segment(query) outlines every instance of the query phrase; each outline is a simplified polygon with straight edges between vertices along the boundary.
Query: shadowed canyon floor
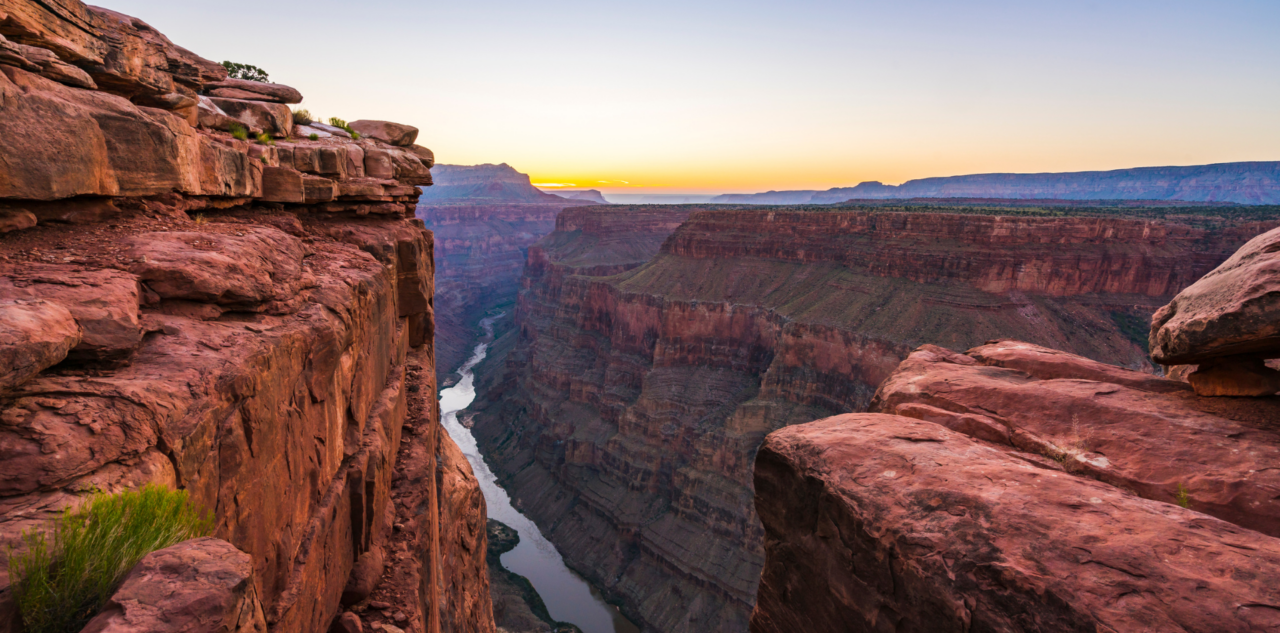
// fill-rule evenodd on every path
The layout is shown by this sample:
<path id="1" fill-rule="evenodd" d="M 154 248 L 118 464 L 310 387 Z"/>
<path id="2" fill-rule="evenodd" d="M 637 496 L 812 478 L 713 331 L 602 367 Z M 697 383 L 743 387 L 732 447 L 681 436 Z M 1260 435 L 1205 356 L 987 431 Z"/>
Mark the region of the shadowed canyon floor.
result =
<path id="1" fill-rule="evenodd" d="M 504 367 L 481 368 L 474 432 L 498 479 L 563 553 L 568 564 L 622 603 L 626 614 L 653 631 L 745 631 L 764 560 L 764 532 L 752 508 L 751 470 L 757 448 L 768 432 L 836 414 L 866 410 L 876 389 L 916 345 L 930 342 L 961 351 L 992 339 L 1013 337 L 1137 370 L 1154 371 L 1146 352 L 1146 330 L 1152 313 L 1255 235 L 1278 224 L 1276 209 L 976 208 L 878 205 L 866 208 L 605 207 L 569 209 L 559 215 L 555 232 L 530 248 L 512 333 L 496 344 L 511 347 Z"/>

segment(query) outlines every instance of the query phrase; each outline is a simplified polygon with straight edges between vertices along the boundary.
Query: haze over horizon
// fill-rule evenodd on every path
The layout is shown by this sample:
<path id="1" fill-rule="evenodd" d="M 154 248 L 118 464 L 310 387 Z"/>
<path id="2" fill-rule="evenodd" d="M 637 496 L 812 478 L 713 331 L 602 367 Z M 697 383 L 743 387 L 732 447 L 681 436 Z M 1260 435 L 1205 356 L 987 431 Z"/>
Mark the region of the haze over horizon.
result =
<path id="1" fill-rule="evenodd" d="M 787 3 L 658 0 L 641 6 L 570 1 L 538 5 L 499 0 L 447 4 L 373 0 L 354 11 L 334 0 L 269 3 L 229 0 L 215 5 L 138 0 L 106 0 L 105 7 L 140 17 L 196 54 L 262 66 L 274 80 L 300 89 L 316 115 L 401 121 L 421 127 L 421 141 L 449 164 L 509 163 L 541 183 L 565 183 L 617 193 L 736 193 L 849 186 L 873 180 L 895 185 L 916 178 L 980 173 L 1081 171 L 1280 159 L 1280 118 L 1274 115 L 1280 96 L 1280 40 L 1271 35 L 1280 20 L 1280 3 L 1257 0 L 1215 2 L 1020 3 L 988 0 L 960 6 L 933 0 L 892 3 L 811 1 Z M 209 27 L 235 22 L 239 30 Z"/>

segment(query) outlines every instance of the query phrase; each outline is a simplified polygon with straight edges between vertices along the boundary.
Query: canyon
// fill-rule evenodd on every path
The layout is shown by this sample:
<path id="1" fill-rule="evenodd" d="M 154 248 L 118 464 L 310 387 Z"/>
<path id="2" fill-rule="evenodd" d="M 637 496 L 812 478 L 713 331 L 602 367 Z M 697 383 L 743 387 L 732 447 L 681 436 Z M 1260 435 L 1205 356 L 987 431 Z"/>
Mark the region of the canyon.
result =
<path id="1" fill-rule="evenodd" d="M 474 434 L 488 463 L 520 509 L 535 521 L 572 567 L 622 605 L 624 614 L 650 631 L 746 631 L 765 558 L 765 530 L 753 508 L 752 468 L 758 446 L 772 431 L 839 414 L 868 410 L 877 389 L 915 348 L 927 342 L 960 352 L 993 339 L 1015 338 L 1152 375 L 1146 334 L 1152 313 L 1254 236 L 1280 224 L 1275 208 L 1062 206 L 1053 210 L 921 203 L 813 208 L 706 206 L 603 206 L 566 209 L 557 218 L 555 232 L 530 247 L 512 328 L 493 345 L 506 359 L 478 368 Z"/>
<path id="2" fill-rule="evenodd" d="M 433 175 L 435 183 L 419 201 L 415 214 L 435 236 L 437 309 L 436 316 L 436 346 L 438 375 L 447 380 L 468 358 L 474 343 L 481 335 L 478 323 L 491 312 L 504 310 L 511 316 L 529 246 L 552 231 L 557 213 L 568 207 L 595 204 L 592 200 L 571 200 L 545 193 L 533 187 L 528 176 L 504 164 L 468 166 L 436 165 Z M 510 327 L 508 319 L 495 325 L 500 330 Z"/>
<path id="3" fill-rule="evenodd" d="M 361 136 L 297 124 L 290 109 L 302 96 L 287 86 L 229 79 L 225 68 L 174 44 L 142 20 L 69 0 L 54 3 L 14 0 L 0 3 L 0 386 L 0 544 L 23 550 L 23 532 L 46 529 L 61 513 L 98 491 L 110 493 L 151 484 L 182 489 L 214 520 L 213 535 L 152 553 L 134 571 L 88 630 L 364 631 L 494 631 L 486 565 L 485 503 L 468 463 L 440 425 L 435 377 L 433 236 L 412 215 L 422 187 L 432 184 L 433 153 L 416 144 L 417 129 L 384 121 L 353 121 Z M 8 571 L 0 579 L 0 630 L 22 630 Z"/>

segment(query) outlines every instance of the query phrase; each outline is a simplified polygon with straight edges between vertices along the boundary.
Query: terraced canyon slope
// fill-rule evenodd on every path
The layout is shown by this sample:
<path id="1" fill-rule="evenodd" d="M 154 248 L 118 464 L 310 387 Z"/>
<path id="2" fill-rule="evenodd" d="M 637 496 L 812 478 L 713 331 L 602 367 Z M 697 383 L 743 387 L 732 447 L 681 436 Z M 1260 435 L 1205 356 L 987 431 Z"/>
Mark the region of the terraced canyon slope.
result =
<path id="1" fill-rule="evenodd" d="M 415 144 L 417 129 L 388 122 L 356 121 L 364 137 L 295 127 L 289 105 L 302 97 L 287 86 L 227 79 L 227 70 L 172 43 L 142 21 L 70 0 L 54 3 L 14 0 L 0 3 L 0 485 L 0 544 L 21 549 L 23 530 L 45 530 L 59 513 L 97 490 L 114 492 L 151 483 L 184 489 L 216 521 L 214 537 L 163 551 L 126 584 L 101 630 L 175 630 L 198 614 L 203 629 L 313 633 L 374 625 L 418 631 L 493 631 L 485 558 L 485 504 L 468 463 L 439 425 L 434 365 L 432 237 L 412 215 L 421 186 L 431 184 L 432 152 Z M 236 602 L 209 601 L 170 582 L 185 573 L 187 580 L 234 577 Z M 13 594 L 8 575 L 0 576 L 0 630 L 16 630 Z M 257 143 L 237 138 L 233 129 L 263 134 Z"/>
<path id="2" fill-rule="evenodd" d="M 1144 342 L 1151 313 L 1253 236 L 1278 224 L 1277 210 L 1093 209 L 855 208 L 598 207 L 563 212 L 554 233 L 531 248 L 517 310 L 518 338 L 503 370 L 482 383 L 474 430 L 486 457 L 524 512 L 536 520 L 574 568 L 623 604 L 626 615 L 655 631 L 746 631 L 762 567 L 764 533 L 752 507 L 751 467 L 761 440 L 776 429 L 841 413 L 866 410 L 877 387 L 915 347 L 927 341 L 961 351 L 995 338 L 1014 337 L 1138 370 L 1152 371 Z"/>
<path id="3" fill-rule="evenodd" d="M 571 200 L 544 193 L 533 187 L 528 176 L 504 164 L 469 166 L 437 165 L 433 174 L 435 184 L 419 202 L 415 213 L 435 235 L 437 308 L 436 319 L 437 372 L 444 380 L 466 360 L 475 341 L 481 335 L 477 324 L 490 310 L 503 309 L 512 314 L 529 246 L 554 230 L 556 214 L 568 207 L 595 204 L 591 201 Z M 496 325 L 499 331 L 509 328 L 508 319 Z"/>

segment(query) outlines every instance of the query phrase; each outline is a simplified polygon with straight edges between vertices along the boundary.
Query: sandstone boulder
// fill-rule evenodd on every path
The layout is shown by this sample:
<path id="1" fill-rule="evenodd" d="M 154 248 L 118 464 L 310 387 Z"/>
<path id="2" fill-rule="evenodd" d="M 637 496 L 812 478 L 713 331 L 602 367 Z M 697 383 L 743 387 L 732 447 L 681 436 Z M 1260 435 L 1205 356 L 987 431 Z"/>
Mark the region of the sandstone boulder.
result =
<path id="1" fill-rule="evenodd" d="M 212 538 L 197 538 L 147 555 L 129 574 L 103 611 L 83 629 L 83 633 L 264 633 L 267 629 L 262 607 L 255 589 L 251 557 L 225 541 Z"/>
<path id="2" fill-rule="evenodd" d="M 5 233 L 30 228 L 36 226 L 38 222 L 37 217 L 29 211 L 24 209 L 0 209 L 0 233 Z"/>
<path id="3" fill-rule="evenodd" d="M 1257 355 L 1263 358 L 1280 358 L 1280 229 L 1274 229 L 1251 240 L 1224 263 L 1181 292 L 1154 316 L 1150 338 L 1153 359 L 1165 365 L 1194 364 L 1225 356 Z"/>
<path id="4" fill-rule="evenodd" d="M 29 380 L 43 370 L 60 362 L 67 356 L 68 352 L 80 342 L 82 333 L 71 314 L 62 305 L 40 300 L 0 301 L 0 393 L 7 392 Z"/>
<path id="5" fill-rule="evenodd" d="M 210 83 L 204 86 L 210 96 L 236 99 L 266 101 L 287 104 L 297 104 L 302 102 L 302 94 L 295 89 L 284 85 L 231 78 Z"/>
<path id="6" fill-rule="evenodd" d="M 255 227 L 232 233 L 161 232 L 140 235 L 126 240 L 129 255 L 135 262 L 130 269 L 161 298 L 211 303 L 230 309 L 250 311 L 287 312 L 301 290 L 312 281 L 302 268 L 302 259 L 306 252 L 300 239 L 273 228 Z"/>
<path id="7" fill-rule="evenodd" d="M 386 121 L 368 120 L 360 120 L 349 123 L 349 127 L 363 136 L 382 141 L 392 145 L 405 147 L 412 146 L 417 138 L 419 131 L 416 127 Z"/>
<path id="8" fill-rule="evenodd" d="M 1031 464 L 935 424 L 896 416 L 853 413 L 776 431 L 767 437 L 755 461 L 755 506 L 764 525 L 766 560 L 751 624 L 752 633 L 793 633 L 801 631 L 895 631 L 901 633 L 959 633 L 965 631 L 1179 631 L 1189 633 L 1244 633 L 1280 627 L 1280 615 L 1272 608 L 1280 594 L 1273 581 L 1280 566 L 1280 541 L 1175 505 L 1142 499 L 1108 485 Z"/>
<path id="9" fill-rule="evenodd" d="M 197 122 L 199 126 L 207 128 L 230 132 L 236 125 L 245 126 L 250 134 L 257 135 L 263 132 L 263 128 L 247 124 L 229 115 L 219 107 L 208 97 L 200 96 L 197 100 Z"/>
<path id="10" fill-rule="evenodd" d="M 338 137 L 350 139 L 351 135 L 345 129 L 319 122 L 313 121 L 309 126 Z"/>
<path id="11" fill-rule="evenodd" d="M 922 419 L 1056 465 L 1068 471 L 1115 485 L 1148 499 L 1176 503 L 1273 536 L 1280 536 L 1280 473 L 1270 466 L 1280 461 L 1280 437 L 1267 426 L 1280 418 L 1280 398 L 1223 401 L 1198 398 L 1187 384 L 1109 366 L 1069 354 L 1015 341 L 998 341 L 961 354 L 926 344 L 912 353 L 878 389 L 870 411 Z"/>
<path id="12" fill-rule="evenodd" d="M 434 153 L 429 149 L 415 144 L 406 148 L 419 158 L 428 169 L 434 167 L 435 163 Z"/>
<path id="13" fill-rule="evenodd" d="M 248 127 L 261 129 L 271 136 L 278 138 L 284 138 L 290 135 L 293 129 L 292 112 L 288 106 L 283 104 L 213 97 L 209 100 L 228 115 Z"/>
<path id="14" fill-rule="evenodd" d="M 63 84 L 92 90 L 98 88 L 91 77 L 82 70 L 63 61 L 53 52 L 44 48 L 17 44 L 12 46 L 26 59 L 38 67 L 41 75 Z"/>
<path id="15" fill-rule="evenodd" d="M 286 167 L 265 167 L 263 171 L 262 184 L 262 199 L 266 201 L 288 203 L 301 203 L 305 201 L 305 191 L 303 185 L 303 175 L 299 171 Z"/>
<path id="16" fill-rule="evenodd" d="M 0 302 L 21 299 L 43 299 L 56 302 L 68 310 L 82 331 L 82 338 L 67 356 L 74 361 L 117 362 L 126 360 L 141 343 L 143 336 L 139 313 L 140 291 L 137 276 L 114 270 L 83 270 L 76 267 L 43 265 L 5 273 L 0 278 Z"/>

